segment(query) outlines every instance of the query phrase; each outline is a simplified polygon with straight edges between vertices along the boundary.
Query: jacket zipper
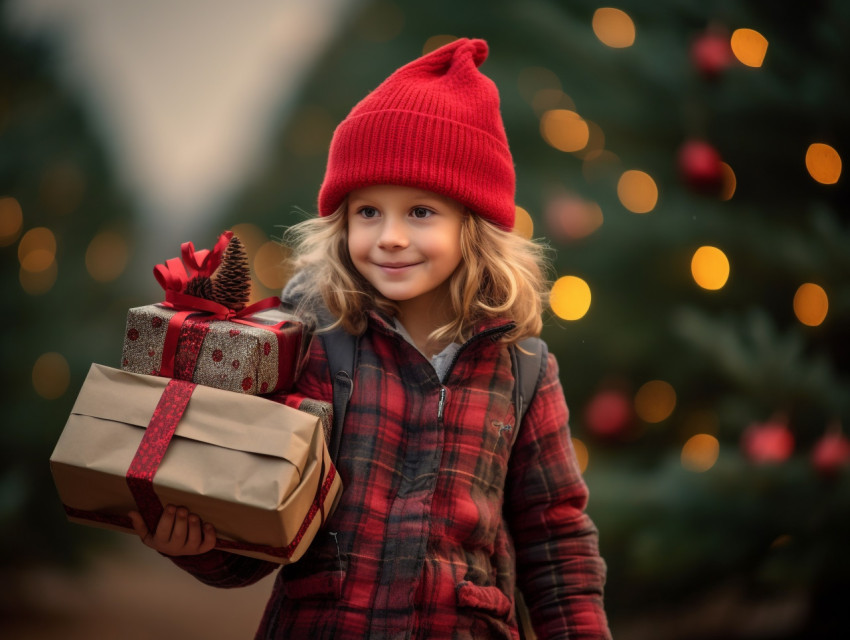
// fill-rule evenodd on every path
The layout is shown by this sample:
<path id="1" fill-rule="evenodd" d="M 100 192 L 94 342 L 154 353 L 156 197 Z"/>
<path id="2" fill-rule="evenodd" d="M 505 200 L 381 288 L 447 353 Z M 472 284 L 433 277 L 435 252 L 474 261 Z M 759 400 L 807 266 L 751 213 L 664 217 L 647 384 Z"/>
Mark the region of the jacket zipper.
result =
<path id="1" fill-rule="evenodd" d="M 444 379 L 448 377 L 463 351 L 471 344 L 476 341 L 483 338 L 508 331 L 515 326 L 513 322 L 508 324 L 483 331 L 473 336 L 464 343 L 461 346 L 454 355 L 452 360 L 446 372 Z M 443 385 L 441 385 L 438 407 L 437 418 L 439 423 L 442 424 L 447 393 L 447 388 Z"/>

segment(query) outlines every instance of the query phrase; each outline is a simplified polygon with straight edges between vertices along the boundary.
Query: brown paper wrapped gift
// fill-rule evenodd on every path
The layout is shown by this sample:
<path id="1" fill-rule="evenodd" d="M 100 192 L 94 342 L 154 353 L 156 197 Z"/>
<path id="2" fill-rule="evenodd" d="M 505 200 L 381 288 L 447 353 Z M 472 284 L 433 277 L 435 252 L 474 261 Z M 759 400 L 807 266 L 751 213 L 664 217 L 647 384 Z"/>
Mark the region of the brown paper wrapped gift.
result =
<path id="1" fill-rule="evenodd" d="M 172 439 L 164 444 L 164 454 L 152 478 L 152 495 L 159 509 L 166 504 L 183 505 L 216 527 L 219 548 L 280 563 L 294 562 L 303 554 L 324 520 L 331 514 L 342 485 L 329 456 L 320 418 L 261 397 L 231 393 L 187 382 L 126 372 L 95 364 L 91 368 L 49 462 L 57 488 L 70 520 L 132 533 L 128 511 L 141 509 L 128 484 L 128 470 L 144 459 L 140 445 L 146 432 L 153 434 L 168 384 L 185 385 L 190 396 Z"/>
<path id="2" fill-rule="evenodd" d="M 135 373 L 172 377 L 226 390 L 257 395 L 290 388 L 298 376 L 311 340 L 311 328 L 278 306 L 262 309 L 235 319 L 220 319 L 211 313 L 188 314 L 191 310 L 179 310 L 164 304 L 152 304 L 128 310 L 122 358 L 122 369 Z M 169 371 L 163 366 L 169 357 L 172 363 Z M 205 303 L 184 295 L 183 300 Z"/>

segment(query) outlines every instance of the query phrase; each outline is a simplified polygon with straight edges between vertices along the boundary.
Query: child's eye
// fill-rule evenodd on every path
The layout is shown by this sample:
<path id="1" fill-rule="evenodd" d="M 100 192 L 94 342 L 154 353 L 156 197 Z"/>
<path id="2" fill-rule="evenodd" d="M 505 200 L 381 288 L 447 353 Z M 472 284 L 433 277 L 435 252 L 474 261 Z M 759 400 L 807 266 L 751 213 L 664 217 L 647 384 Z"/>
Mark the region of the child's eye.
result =
<path id="1" fill-rule="evenodd" d="M 424 207 L 416 207 L 411 210 L 411 215 L 415 218 L 420 219 L 424 219 L 429 217 L 433 215 L 433 211 Z"/>
<path id="2" fill-rule="evenodd" d="M 379 215 L 377 209 L 373 207 L 366 206 L 362 207 L 358 210 L 358 214 L 365 218 L 370 219 L 368 218 L 373 218 Z"/>

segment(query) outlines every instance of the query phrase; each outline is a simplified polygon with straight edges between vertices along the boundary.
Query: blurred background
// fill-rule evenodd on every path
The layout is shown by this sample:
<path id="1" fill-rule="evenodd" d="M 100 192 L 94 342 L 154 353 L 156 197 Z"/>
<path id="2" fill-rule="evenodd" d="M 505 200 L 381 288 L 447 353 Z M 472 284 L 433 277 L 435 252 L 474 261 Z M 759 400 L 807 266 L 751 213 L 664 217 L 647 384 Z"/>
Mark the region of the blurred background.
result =
<path id="1" fill-rule="evenodd" d="M 470 1 L 224 0 L 0 0 L 0 254 L 6 330 L 1 335 L 3 411 L 0 453 L 0 613 L 5 637 L 251 638 L 271 586 L 269 581 L 240 592 L 218 592 L 197 583 L 130 537 L 67 523 L 49 474 L 48 459 L 91 361 L 119 367 L 127 309 L 162 299 L 151 268 L 178 254 L 182 241 L 209 248 L 224 229 L 233 229 L 247 246 L 252 264 L 254 300 L 276 294 L 285 280 L 281 229 L 313 213 L 332 129 L 362 97 L 397 67 L 459 35 L 486 38 L 492 53 L 482 68 L 501 88 L 503 114 L 517 170 L 518 231 L 548 241 L 556 269 L 544 336 L 559 359 L 573 430 L 609 570 L 606 603 L 615 637 L 627 639 L 835 638 L 848 632 L 846 603 L 850 597 L 850 439 L 850 210 L 842 162 L 849 154 L 850 3 L 833 0 L 759 3 L 728 0 L 618 0 L 615 7 L 588 0 Z"/>

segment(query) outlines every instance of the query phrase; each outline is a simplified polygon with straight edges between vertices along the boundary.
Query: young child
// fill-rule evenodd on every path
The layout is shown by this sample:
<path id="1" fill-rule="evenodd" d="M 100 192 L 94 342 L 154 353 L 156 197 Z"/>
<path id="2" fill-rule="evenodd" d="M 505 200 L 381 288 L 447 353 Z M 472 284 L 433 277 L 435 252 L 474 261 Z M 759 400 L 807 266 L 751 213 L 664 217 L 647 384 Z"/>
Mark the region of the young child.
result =
<path id="1" fill-rule="evenodd" d="M 305 313 L 320 311 L 359 339 L 358 364 L 336 465 L 345 486 L 336 510 L 302 559 L 280 569 L 257 638 L 465 638 L 519 638 L 514 586 L 524 593 L 536 633 L 541 638 L 610 638 L 602 601 L 605 566 L 598 552 L 596 529 L 584 511 L 587 494 L 570 442 L 567 409 L 552 355 L 520 427 L 515 425 L 514 382 L 508 345 L 539 333 L 546 287 L 539 247 L 510 232 L 514 223 L 514 171 L 493 82 L 477 70 L 489 52 L 485 41 L 459 39 L 399 69 L 354 108 L 335 132 L 319 200 L 319 217 L 293 227 L 299 273 L 283 297 Z M 155 532 L 148 532 L 138 514 L 131 515 L 141 539 L 204 582 L 219 587 L 247 586 L 274 571 L 279 565 L 215 550 L 215 530 L 184 509 L 168 506 Z M 278 399 L 297 407 L 302 398 L 332 399 L 331 375 L 322 340 L 316 340 L 296 391 Z"/>

